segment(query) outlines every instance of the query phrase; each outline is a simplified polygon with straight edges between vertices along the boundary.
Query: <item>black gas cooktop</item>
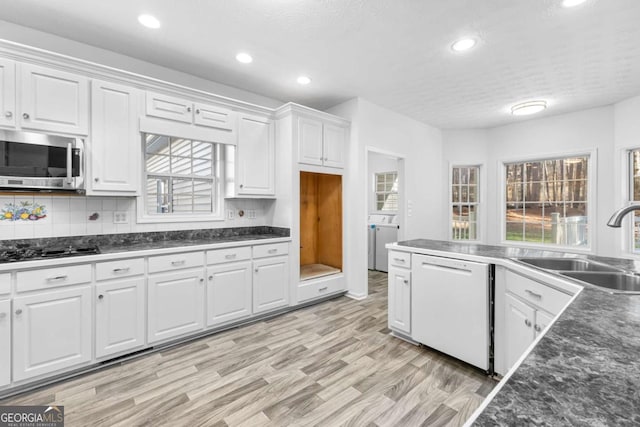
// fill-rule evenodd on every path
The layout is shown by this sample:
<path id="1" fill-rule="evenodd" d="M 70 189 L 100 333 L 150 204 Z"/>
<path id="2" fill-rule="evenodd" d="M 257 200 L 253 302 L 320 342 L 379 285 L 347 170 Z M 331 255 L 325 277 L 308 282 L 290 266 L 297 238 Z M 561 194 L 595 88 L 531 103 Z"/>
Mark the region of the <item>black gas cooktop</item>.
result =
<path id="1" fill-rule="evenodd" d="M 49 259 L 84 255 L 99 254 L 100 252 L 99 248 L 95 245 L 77 246 L 55 247 L 19 246 L 0 249 L 0 263 L 16 262 L 20 261 L 35 260 Z"/>

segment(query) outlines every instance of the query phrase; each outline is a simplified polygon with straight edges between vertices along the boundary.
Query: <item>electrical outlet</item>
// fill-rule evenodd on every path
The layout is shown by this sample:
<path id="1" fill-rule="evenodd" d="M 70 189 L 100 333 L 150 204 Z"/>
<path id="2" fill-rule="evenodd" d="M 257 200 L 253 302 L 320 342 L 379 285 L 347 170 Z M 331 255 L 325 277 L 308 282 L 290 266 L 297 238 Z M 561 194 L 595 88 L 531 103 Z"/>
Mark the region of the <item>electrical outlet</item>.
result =
<path id="1" fill-rule="evenodd" d="M 116 224 L 127 224 L 128 222 L 128 213 L 125 211 L 115 211 L 113 214 L 113 223 Z"/>
<path id="2" fill-rule="evenodd" d="M 227 211 L 227 219 L 232 220 L 234 219 L 235 215 L 235 214 L 234 210 L 230 209 L 228 210 Z"/>

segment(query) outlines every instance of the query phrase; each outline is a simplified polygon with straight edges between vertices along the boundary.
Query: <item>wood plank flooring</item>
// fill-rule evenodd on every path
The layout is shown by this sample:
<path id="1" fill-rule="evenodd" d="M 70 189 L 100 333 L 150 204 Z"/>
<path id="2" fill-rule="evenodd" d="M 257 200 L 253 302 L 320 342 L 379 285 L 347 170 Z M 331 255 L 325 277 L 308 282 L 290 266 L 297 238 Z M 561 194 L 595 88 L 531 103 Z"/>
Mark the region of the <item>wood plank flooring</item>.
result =
<path id="1" fill-rule="evenodd" d="M 66 426 L 379 426 L 461 426 L 496 384 L 477 370 L 439 353 L 412 345 L 389 335 L 387 327 L 387 274 L 369 272 L 369 298 L 359 302 L 343 297 L 264 321 L 231 330 L 47 387 L 0 402 L 1 405 L 16 404 L 65 405 Z"/>

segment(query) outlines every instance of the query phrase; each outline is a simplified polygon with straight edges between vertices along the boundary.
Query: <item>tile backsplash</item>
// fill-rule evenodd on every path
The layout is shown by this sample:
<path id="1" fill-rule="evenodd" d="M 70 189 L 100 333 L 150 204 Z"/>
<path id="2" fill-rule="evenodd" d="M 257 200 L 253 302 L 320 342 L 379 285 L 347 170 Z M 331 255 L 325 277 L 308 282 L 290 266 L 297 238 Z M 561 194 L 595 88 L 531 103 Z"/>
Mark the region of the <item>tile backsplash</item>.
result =
<path id="1" fill-rule="evenodd" d="M 13 195 L 5 193 L 0 196 L 0 239 L 16 239 L 138 232 L 197 229 L 270 225 L 269 212 L 272 201 L 242 199 L 224 200 L 224 217 L 228 219 L 228 211 L 233 211 L 233 218 L 222 221 L 200 222 L 136 223 L 136 198 L 128 197 L 109 197 L 50 195 L 35 193 L 31 195 Z M 125 213 L 127 223 L 115 223 L 114 220 L 119 219 L 121 213 Z M 241 209 L 246 214 L 241 217 L 237 214 Z"/>

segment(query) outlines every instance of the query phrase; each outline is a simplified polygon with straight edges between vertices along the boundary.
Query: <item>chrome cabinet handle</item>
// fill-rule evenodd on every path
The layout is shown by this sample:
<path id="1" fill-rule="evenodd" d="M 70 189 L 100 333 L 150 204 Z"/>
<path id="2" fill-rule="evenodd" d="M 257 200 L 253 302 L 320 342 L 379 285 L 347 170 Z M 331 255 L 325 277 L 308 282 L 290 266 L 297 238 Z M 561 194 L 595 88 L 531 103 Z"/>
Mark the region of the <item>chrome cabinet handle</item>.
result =
<path id="1" fill-rule="evenodd" d="M 277 249 L 271 249 L 267 251 L 269 252 L 267 253 L 272 254 L 277 252 Z"/>
<path id="2" fill-rule="evenodd" d="M 525 319 L 525 324 L 527 327 L 531 327 L 532 326 L 532 322 L 528 319 Z"/>
<path id="3" fill-rule="evenodd" d="M 13 113 L 10 111 L 6 111 L 5 113 L 5 117 L 8 118 L 9 118 L 13 117 Z"/>
<path id="4" fill-rule="evenodd" d="M 104 295 L 100 294 L 98 297 L 99 301 L 100 300 L 104 299 Z"/>
<path id="5" fill-rule="evenodd" d="M 22 309 L 17 309 L 15 312 L 16 315 L 21 315 L 23 311 Z"/>
<path id="6" fill-rule="evenodd" d="M 526 292 L 531 296 L 535 298 L 540 299 L 542 298 L 542 295 L 534 292 L 528 289 L 524 291 Z"/>
<path id="7" fill-rule="evenodd" d="M 394 261 L 400 263 L 404 263 L 405 261 L 404 259 L 398 258 L 394 258 Z"/>
<path id="8" fill-rule="evenodd" d="M 95 182 L 99 182 L 99 177 L 95 177 L 94 180 Z"/>
<path id="9" fill-rule="evenodd" d="M 171 264 L 173 266 L 178 266 L 183 265 L 185 264 L 185 260 L 180 260 L 176 261 L 172 261 Z"/>
<path id="10" fill-rule="evenodd" d="M 196 109 L 195 112 L 196 114 L 200 114 L 200 110 L 198 109 Z"/>
<path id="11" fill-rule="evenodd" d="M 243 184 L 239 184 L 239 188 L 243 188 Z"/>
<path id="12" fill-rule="evenodd" d="M 536 324 L 534 327 L 534 330 L 537 332 L 541 332 L 542 329 L 540 325 Z"/>
<path id="13" fill-rule="evenodd" d="M 403 280 L 404 285 L 405 284 L 408 284 L 410 282 L 408 281 L 410 280 L 407 279 Z"/>
<path id="14" fill-rule="evenodd" d="M 318 291 L 321 292 L 325 291 L 329 288 L 326 286 L 325 287 L 319 288 Z"/>
<path id="15" fill-rule="evenodd" d="M 66 280 L 68 276 L 66 275 L 62 275 L 60 276 L 50 277 L 46 278 L 46 281 L 53 281 L 62 280 Z"/>
<path id="16" fill-rule="evenodd" d="M 209 277 L 208 275 L 208 280 L 213 280 L 213 276 L 211 274 Z"/>
<path id="17" fill-rule="evenodd" d="M 130 267 L 126 267 L 122 268 L 117 268 L 113 269 L 113 272 L 117 274 L 117 273 L 121 273 L 128 272 L 130 269 Z"/>
<path id="18" fill-rule="evenodd" d="M 191 107 L 187 107 L 187 112 L 191 112 L 192 110 L 192 108 Z"/>
<path id="19" fill-rule="evenodd" d="M 23 113 L 23 116 L 22 114 L 23 119 L 29 119 L 30 117 L 31 116 L 27 113 Z"/>
<path id="20" fill-rule="evenodd" d="M 235 254 L 229 254 L 225 255 L 225 259 L 232 259 L 236 258 L 237 254 L 233 253 Z"/>
<path id="21" fill-rule="evenodd" d="M 203 283 L 201 282 L 204 282 L 204 278 L 200 278 L 199 281 L 199 282 Z"/>

